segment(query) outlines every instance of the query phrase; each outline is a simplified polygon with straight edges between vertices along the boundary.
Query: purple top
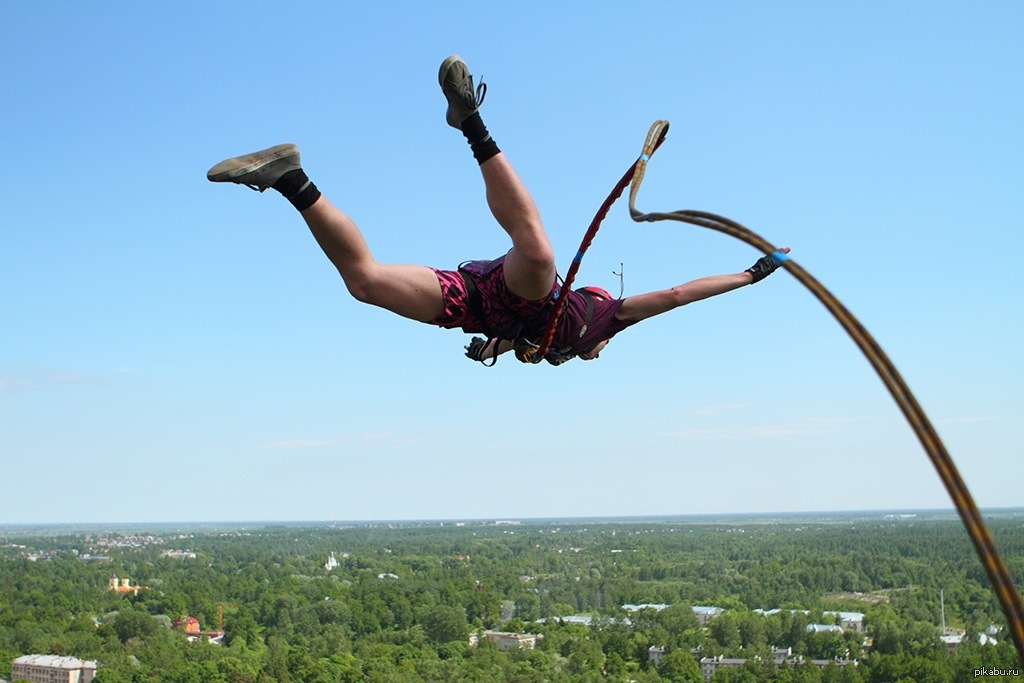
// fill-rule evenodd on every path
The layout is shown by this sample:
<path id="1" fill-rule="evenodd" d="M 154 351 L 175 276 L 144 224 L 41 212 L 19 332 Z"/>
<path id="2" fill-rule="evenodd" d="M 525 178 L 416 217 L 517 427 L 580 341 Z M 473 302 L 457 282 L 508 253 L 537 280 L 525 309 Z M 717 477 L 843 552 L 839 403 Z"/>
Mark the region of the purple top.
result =
<path id="1" fill-rule="evenodd" d="M 606 300 L 593 297 L 589 294 L 571 290 L 567 295 L 567 300 L 555 332 L 551 346 L 552 352 L 565 350 L 572 355 L 587 351 L 603 341 L 608 339 L 637 321 L 624 321 L 615 317 L 622 305 L 622 299 Z M 589 323 L 587 323 L 588 299 L 593 301 L 593 310 Z M 539 334 L 543 334 L 544 326 Z M 545 328 L 548 321 L 544 320 Z"/>

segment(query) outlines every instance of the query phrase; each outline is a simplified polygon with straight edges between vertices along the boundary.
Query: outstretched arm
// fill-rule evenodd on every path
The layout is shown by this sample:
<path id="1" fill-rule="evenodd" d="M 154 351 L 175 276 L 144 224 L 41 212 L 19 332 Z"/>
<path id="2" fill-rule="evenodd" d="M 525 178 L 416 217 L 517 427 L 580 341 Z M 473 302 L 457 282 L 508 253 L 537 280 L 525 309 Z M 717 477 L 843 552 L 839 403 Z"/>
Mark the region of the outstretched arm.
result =
<path id="1" fill-rule="evenodd" d="M 628 321 L 639 321 L 666 312 L 693 302 L 719 295 L 753 283 L 755 279 L 755 267 L 737 274 L 711 276 L 697 279 L 672 288 L 633 296 L 625 298 L 616 317 Z M 791 250 L 787 247 L 778 250 L 785 254 Z M 768 273 L 758 273 L 762 279 Z"/>

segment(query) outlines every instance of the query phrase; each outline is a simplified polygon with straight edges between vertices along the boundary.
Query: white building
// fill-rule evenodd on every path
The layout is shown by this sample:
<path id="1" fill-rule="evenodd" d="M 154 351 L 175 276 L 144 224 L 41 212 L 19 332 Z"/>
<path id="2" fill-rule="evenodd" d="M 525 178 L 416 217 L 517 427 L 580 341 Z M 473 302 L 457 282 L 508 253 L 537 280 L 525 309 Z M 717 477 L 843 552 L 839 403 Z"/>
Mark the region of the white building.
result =
<path id="1" fill-rule="evenodd" d="M 470 645 L 475 645 L 480 641 L 481 637 L 491 643 L 497 645 L 498 649 L 503 652 L 515 649 L 535 649 L 538 640 L 543 638 L 543 635 L 528 633 L 519 633 L 485 630 L 481 632 L 474 632 L 470 637 Z"/>
<path id="2" fill-rule="evenodd" d="M 335 556 L 335 555 L 332 551 L 329 557 L 325 564 L 325 569 L 329 572 L 339 566 L 339 563 Z"/>
<path id="3" fill-rule="evenodd" d="M 25 655 L 12 661 L 12 680 L 24 679 L 33 683 L 91 683 L 95 675 L 97 667 L 97 661 L 84 661 L 74 657 L 51 655 Z"/>
<path id="4" fill-rule="evenodd" d="M 538 619 L 536 623 L 545 623 L 549 621 L 554 622 L 561 622 L 569 624 L 578 624 L 590 627 L 593 623 L 594 619 L 591 615 L 568 615 L 570 616 L 554 617 L 549 617 Z"/>
<path id="5" fill-rule="evenodd" d="M 859 612 L 824 611 L 822 615 L 835 617 L 839 623 L 838 625 L 842 631 L 854 631 L 862 633 L 865 631 L 864 621 L 865 615 Z M 781 612 L 778 608 L 769 610 L 759 609 L 754 609 L 753 612 L 766 616 L 770 616 Z M 810 614 L 810 610 L 790 610 L 790 613 Z"/>
<path id="6" fill-rule="evenodd" d="M 864 624 L 865 614 L 857 612 L 826 611 L 822 614 L 833 616 L 839 619 L 839 624 L 845 632 L 851 630 L 858 632 L 865 632 Z"/>
<path id="7" fill-rule="evenodd" d="M 720 656 L 712 658 L 700 658 L 699 665 L 704 682 L 710 681 L 718 669 L 723 668 L 741 668 L 748 660 L 744 658 L 727 658 Z"/>
<path id="8" fill-rule="evenodd" d="M 850 665 L 855 667 L 859 665 L 858 661 L 844 658 L 839 658 L 827 660 L 807 660 L 800 656 L 793 657 L 790 649 L 777 649 L 773 649 L 773 656 L 774 664 L 777 669 L 786 666 L 792 667 L 808 663 L 820 669 L 825 668 L 832 664 L 842 667 Z M 716 657 L 704 657 L 699 660 L 699 665 L 704 682 L 709 683 L 720 668 L 741 668 L 748 660 L 744 658 L 726 658 L 721 655 Z"/>
<path id="9" fill-rule="evenodd" d="M 966 632 L 962 630 L 952 629 L 947 629 L 948 633 L 940 636 L 941 641 L 950 651 L 954 650 L 967 640 Z"/>

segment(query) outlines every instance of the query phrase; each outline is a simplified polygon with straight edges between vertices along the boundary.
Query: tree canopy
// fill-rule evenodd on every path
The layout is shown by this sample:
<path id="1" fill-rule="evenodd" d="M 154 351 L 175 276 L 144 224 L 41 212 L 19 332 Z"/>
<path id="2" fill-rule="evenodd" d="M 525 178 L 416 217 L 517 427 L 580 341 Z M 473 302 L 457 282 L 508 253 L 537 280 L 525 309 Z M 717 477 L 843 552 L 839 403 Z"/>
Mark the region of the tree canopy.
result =
<path id="1" fill-rule="evenodd" d="M 954 518 L 893 521 L 880 517 L 842 520 L 692 522 L 680 521 L 436 525 L 264 526 L 106 531 L 102 545 L 97 531 L 21 531 L 0 537 L 0 676 L 10 674 L 10 660 L 27 653 L 68 655 L 100 661 L 97 683 L 140 681 L 244 683 L 346 681 L 700 681 L 700 658 L 742 658 L 746 665 L 720 668 L 714 681 L 961 681 L 976 669 L 1020 667 L 1006 633 L 990 632 L 998 645 L 979 645 L 978 634 L 1004 622 L 968 539 Z M 989 522 L 1016 582 L 1024 579 L 1024 530 L 1017 515 Z M 481 628 L 539 633 L 536 648 L 503 650 L 485 640 L 470 647 L 469 632 Z M 865 630 L 808 630 L 809 624 L 836 624 L 842 611 L 863 613 Z M 951 654 L 939 640 L 944 595 L 946 625 L 967 633 L 966 641 Z M 191 643 L 179 625 L 184 617 L 193 617 L 206 635 Z M 714 605 L 725 611 L 701 627 L 692 607 Z M 109 590 L 111 573 L 143 588 L 136 594 Z M 775 668 L 772 648 L 787 650 L 792 664 Z M 849 666 L 811 664 L 811 659 L 857 661 Z M 205 642 L 224 620 L 221 645 Z M 649 659 L 652 646 L 664 652 L 659 667 Z M 170 548 L 188 549 L 195 558 L 164 553 Z M 333 551 L 339 566 L 324 567 Z"/>

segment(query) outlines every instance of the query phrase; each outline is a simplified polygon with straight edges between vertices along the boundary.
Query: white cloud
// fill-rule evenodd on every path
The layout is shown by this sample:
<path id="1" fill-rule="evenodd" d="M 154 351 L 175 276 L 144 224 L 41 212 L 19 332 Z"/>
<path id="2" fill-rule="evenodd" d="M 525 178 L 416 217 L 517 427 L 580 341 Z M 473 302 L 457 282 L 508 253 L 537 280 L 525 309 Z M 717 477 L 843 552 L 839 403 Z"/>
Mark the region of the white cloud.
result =
<path id="1" fill-rule="evenodd" d="M 747 440 L 769 438 L 780 438 L 830 434 L 838 433 L 844 425 L 874 421 L 878 417 L 857 417 L 855 418 L 809 418 L 789 423 L 769 425 L 741 426 L 701 429 L 678 430 L 661 433 L 662 435 L 685 440 L 698 441 Z"/>
<path id="2" fill-rule="evenodd" d="M 85 383 L 98 382 L 98 378 L 79 373 L 44 373 L 41 377 L 44 382 L 50 384 L 62 384 Z"/>
<path id="3" fill-rule="evenodd" d="M 107 383 L 104 379 L 96 376 L 78 373 L 43 372 L 25 376 L 0 376 L 0 391 L 8 391 L 56 386 L 79 385 L 97 385 Z"/>
<path id="4" fill-rule="evenodd" d="M 0 391 L 8 391 L 25 388 L 29 386 L 29 383 L 27 379 L 22 377 L 0 376 Z"/>
<path id="5" fill-rule="evenodd" d="M 258 444 L 258 448 L 265 449 L 292 449 L 313 448 L 353 443 L 361 443 L 387 440 L 391 438 L 391 433 L 385 433 L 365 434 L 343 437 L 312 439 L 295 439 L 275 441 Z"/>
<path id="6" fill-rule="evenodd" d="M 706 417 L 711 417 L 747 409 L 751 405 L 746 403 L 736 403 L 734 404 L 711 406 L 707 406 L 700 408 L 693 412 L 693 416 Z"/>
<path id="7" fill-rule="evenodd" d="M 969 424 L 987 422 L 995 422 L 999 420 L 999 418 L 992 416 L 966 416 L 964 417 L 948 418 L 935 421 L 947 425 L 956 424 Z"/>

